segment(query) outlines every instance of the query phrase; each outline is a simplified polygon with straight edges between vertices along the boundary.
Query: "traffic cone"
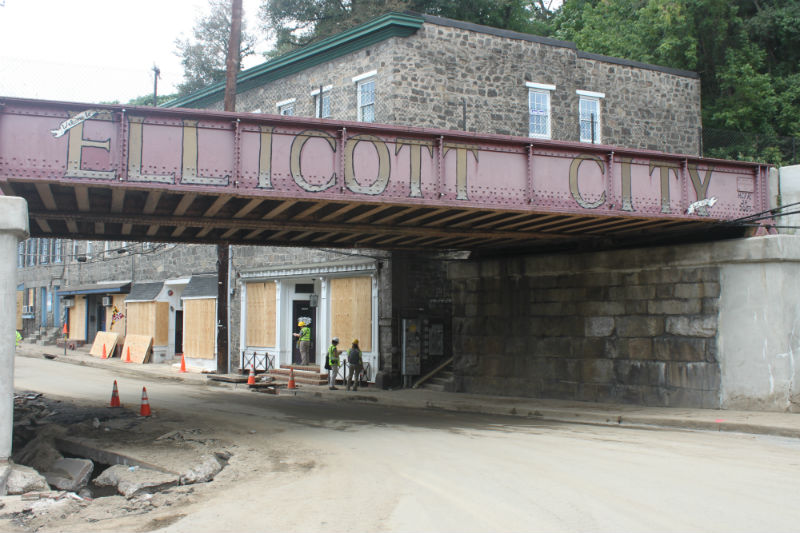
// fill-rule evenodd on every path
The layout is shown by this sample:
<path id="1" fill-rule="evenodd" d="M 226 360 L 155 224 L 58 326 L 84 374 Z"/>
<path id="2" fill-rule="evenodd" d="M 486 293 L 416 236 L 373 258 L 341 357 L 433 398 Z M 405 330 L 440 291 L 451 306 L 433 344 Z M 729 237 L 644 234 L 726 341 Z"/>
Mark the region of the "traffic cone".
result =
<path id="1" fill-rule="evenodd" d="M 132 362 L 130 358 L 130 346 L 127 347 L 125 363 L 130 363 Z"/>
<path id="2" fill-rule="evenodd" d="M 255 377 L 254 368 L 252 364 L 251 366 L 247 382 L 248 385 L 255 385 Z"/>
<path id="3" fill-rule="evenodd" d="M 117 407 L 121 407 L 121 404 L 118 391 L 117 381 L 114 380 L 111 399 L 110 403 L 110 407 L 114 408 Z"/>
<path id="4" fill-rule="evenodd" d="M 180 372 L 183 373 L 187 372 L 186 367 L 185 361 L 185 357 L 183 353 L 181 355 L 181 361 Z"/>
<path id="5" fill-rule="evenodd" d="M 292 366 L 290 369 L 290 375 L 289 380 L 287 386 L 288 389 L 295 389 L 297 388 L 295 382 L 293 368 Z"/>
<path id="6" fill-rule="evenodd" d="M 146 391 L 146 387 L 143 387 L 141 403 L 140 416 L 151 416 L 151 411 Z"/>
<path id="7" fill-rule="evenodd" d="M 102 359 L 107 359 L 106 345 L 104 344 L 103 343 L 102 352 Z"/>

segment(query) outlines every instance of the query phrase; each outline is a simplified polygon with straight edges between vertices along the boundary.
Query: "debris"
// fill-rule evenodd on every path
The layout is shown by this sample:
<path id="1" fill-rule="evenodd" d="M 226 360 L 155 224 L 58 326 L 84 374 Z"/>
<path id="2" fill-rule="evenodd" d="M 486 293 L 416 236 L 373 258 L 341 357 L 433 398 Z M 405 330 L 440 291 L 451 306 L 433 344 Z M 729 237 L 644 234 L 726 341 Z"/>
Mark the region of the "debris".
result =
<path id="1" fill-rule="evenodd" d="M 93 482 L 98 486 L 116 487 L 117 491 L 129 500 L 140 493 L 158 491 L 168 487 L 177 485 L 180 479 L 174 474 L 169 474 L 146 468 L 138 467 L 132 470 L 124 465 L 113 465 L 102 472 Z"/>
<path id="2" fill-rule="evenodd" d="M 202 462 L 196 466 L 181 474 L 180 479 L 181 484 L 202 483 L 212 480 L 222 469 L 224 465 L 220 461 L 219 457 L 206 455 L 202 457 Z"/>
<path id="3" fill-rule="evenodd" d="M 88 484 L 95 464 L 90 460 L 86 459 L 68 458 L 61 458 L 54 462 L 52 466 L 44 473 L 45 477 L 50 485 L 60 489 L 73 492 L 77 492 Z"/>
<path id="4" fill-rule="evenodd" d="M 50 488 L 45 477 L 34 469 L 28 466 L 12 464 L 10 467 L 10 472 L 7 481 L 7 494 L 12 495 L 23 494 L 35 491 L 48 491 Z"/>

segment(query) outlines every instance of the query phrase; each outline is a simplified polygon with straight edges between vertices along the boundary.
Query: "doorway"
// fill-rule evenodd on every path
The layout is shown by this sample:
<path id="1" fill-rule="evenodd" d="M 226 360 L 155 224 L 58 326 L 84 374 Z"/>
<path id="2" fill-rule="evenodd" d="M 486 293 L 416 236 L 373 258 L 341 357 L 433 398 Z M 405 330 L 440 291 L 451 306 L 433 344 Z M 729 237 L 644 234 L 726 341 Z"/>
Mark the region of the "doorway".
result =
<path id="1" fill-rule="evenodd" d="M 292 333 L 299 332 L 298 321 L 300 317 L 304 317 L 311 318 L 311 323 L 307 325 L 311 331 L 311 341 L 309 358 L 309 362 L 313 365 L 316 361 L 316 352 L 315 348 L 316 338 L 316 308 L 310 306 L 310 300 L 296 300 L 292 302 Z M 292 360 L 292 364 L 300 364 L 302 360 L 298 345 L 296 338 L 292 336 L 293 341 Z"/>
<path id="2" fill-rule="evenodd" d="M 175 313 L 174 343 L 175 350 L 175 354 L 182 354 L 183 352 L 182 342 L 183 334 L 183 310 L 176 310 Z"/>

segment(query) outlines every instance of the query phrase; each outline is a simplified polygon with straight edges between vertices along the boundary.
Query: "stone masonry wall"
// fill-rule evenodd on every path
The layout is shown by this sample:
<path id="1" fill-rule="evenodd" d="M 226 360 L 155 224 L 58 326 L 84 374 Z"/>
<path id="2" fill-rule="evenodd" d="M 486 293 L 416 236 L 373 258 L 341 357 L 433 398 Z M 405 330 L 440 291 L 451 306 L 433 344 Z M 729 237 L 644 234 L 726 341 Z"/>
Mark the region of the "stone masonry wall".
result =
<path id="1" fill-rule="evenodd" d="M 453 290 L 453 339 L 458 390 L 469 392 L 514 395 L 546 398 L 668 406 L 719 407 L 720 367 L 717 357 L 717 323 L 720 288 L 718 266 L 637 266 L 635 260 L 626 262 L 624 253 L 617 252 L 617 259 L 601 268 L 583 264 L 586 258 L 564 257 L 496 260 L 452 264 L 449 273 Z"/>
<path id="2" fill-rule="evenodd" d="M 401 41 L 391 64 L 398 77 L 394 92 L 397 123 L 431 127 L 462 129 L 462 100 L 467 102 L 467 131 L 528 136 L 528 91 L 525 81 L 555 85 L 551 95 L 552 138 L 556 140 L 579 141 L 577 90 L 605 93 L 600 105 L 603 144 L 690 154 L 699 153 L 700 101 L 700 79 L 620 63 L 580 57 L 574 48 L 514 39 L 507 37 L 426 23 L 415 35 Z"/>
<path id="3" fill-rule="evenodd" d="M 330 84 L 331 118 L 342 120 L 357 120 L 357 93 L 353 77 L 376 69 L 375 122 L 421 127 L 463 130 L 466 103 L 466 131 L 528 136 L 528 81 L 557 86 L 551 93 L 552 140 L 579 141 L 578 90 L 605 93 L 601 103 L 601 140 L 603 144 L 690 154 L 699 153 L 700 103 L 700 79 L 618 61 L 584 57 L 569 43 L 551 44 L 427 22 L 415 34 L 406 38 L 393 38 L 237 95 L 237 111 L 277 113 L 276 103 L 295 97 L 295 115 L 315 116 L 313 91 Z M 221 101 L 211 107 L 221 110 Z"/>

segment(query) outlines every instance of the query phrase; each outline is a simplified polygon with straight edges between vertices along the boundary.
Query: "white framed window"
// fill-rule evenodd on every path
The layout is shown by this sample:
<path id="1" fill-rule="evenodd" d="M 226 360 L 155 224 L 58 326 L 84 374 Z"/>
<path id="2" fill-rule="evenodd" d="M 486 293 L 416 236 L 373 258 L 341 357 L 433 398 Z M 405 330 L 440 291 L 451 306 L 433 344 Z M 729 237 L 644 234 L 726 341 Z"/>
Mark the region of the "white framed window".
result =
<path id="1" fill-rule="evenodd" d="M 61 239 L 54 239 L 52 249 L 52 262 L 55 263 L 59 263 L 59 264 L 63 262 L 62 252 L 62 248 L 63 244 Z"/>
<path id="2" fill-rule="evenodd" d="M 377 70 L 373 70 L 359 75 L 352 78 L 352 81 L 357 84 L 357 99 L 358 121 L 365 122 L 375 122 L 375 90 Z"/>
<path id="3" fill-rule="evenodd" d="M 21 240 L 18 244 L 18 250 L 17 267 L 22 269 L 25 265 L 25 242 Z"/>
<path id="4" fill-rule="evenodd" d="M 551 109 L 550 98 L 551 92 L 557 88 L 553 85 L 530 82 L 526 82 L 526 86 L 529 90 L 528 98 L 529 108 L 529 136 L 538 138 L 551 139 Z"/>
<path id="5" fill-rule="evenodd" d="M 331 110 L 330 93 L 333 85 L 329 85 L 313 91 L 311 93 L 314 99 L 315 113 L 315 118 L 331 118 Z"/>
<path id="6" fill-rule="evenodd" d="M 44 265 L 49 264 L 50 254 L 50 239 L 44 238 L 39 238 L 39 264 Z"/>
<path id="7" fill-rule="evenodd" d="M 296 99 L 292 98 L 290 99 L 284 100 L 276 103 L 277 111 L 279 115 L 288 116 L 295 116 L 295 105 Z"/>
<path id="8" fill-rule="evenodd" d="M 579 90 L 575 92 L 579 95 L 579 117 L 580 141 L 597 144 L 601 142 L 601 100 L 605 97 L 604 93 Z"/>

